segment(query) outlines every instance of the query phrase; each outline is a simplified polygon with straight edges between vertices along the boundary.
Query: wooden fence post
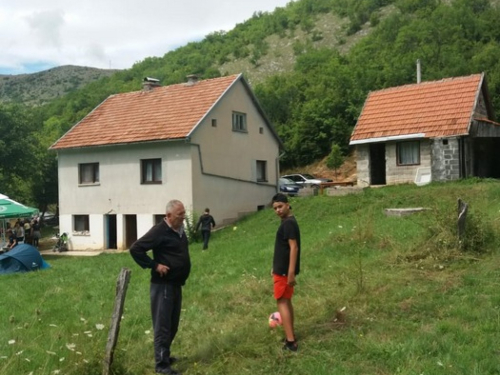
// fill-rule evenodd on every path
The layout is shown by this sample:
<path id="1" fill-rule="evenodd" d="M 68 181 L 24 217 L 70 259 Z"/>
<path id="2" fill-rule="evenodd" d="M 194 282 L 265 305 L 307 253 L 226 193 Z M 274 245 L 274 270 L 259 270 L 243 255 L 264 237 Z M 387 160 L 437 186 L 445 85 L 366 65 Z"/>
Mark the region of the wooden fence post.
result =
<path id="1" fill-rule="evenodd" d="M 106 354 L 103 363 L 103 375 L 109 375 L 111 366 L 113 361 L 113 357 L 115 348 L 118 338 L 121 320 L 128 284 L 130 280 L 131 272 L 129 268 L 122 268 L 117 280 L 116 289 L 115 305 L 114 307 L 106 348 Z"/>
<path id="2" fill-rule="evenodd" d="M 458 228 L 458 237 L 459 241 L 462 239 L 465 233 L 466 227 L 466 220 L 468 208 L 468 204 L 464 202 L 460 199 L 458 199 L 458 220 L 457 224 Z"/>

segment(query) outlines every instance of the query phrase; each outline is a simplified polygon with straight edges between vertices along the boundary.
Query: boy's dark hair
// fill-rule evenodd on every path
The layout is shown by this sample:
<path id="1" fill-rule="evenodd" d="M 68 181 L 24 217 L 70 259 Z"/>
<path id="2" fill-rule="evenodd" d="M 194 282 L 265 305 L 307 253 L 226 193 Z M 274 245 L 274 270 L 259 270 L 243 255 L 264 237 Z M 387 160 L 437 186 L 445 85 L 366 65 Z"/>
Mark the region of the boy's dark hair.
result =
<path id="1" fill-rule="evenodd" d="M 288 197 L 285 195 L 281 193 L 277 193 L 277 194 L 273 196 L 272 201 L 273 203 L 276 202 L 288 203 Z"/>

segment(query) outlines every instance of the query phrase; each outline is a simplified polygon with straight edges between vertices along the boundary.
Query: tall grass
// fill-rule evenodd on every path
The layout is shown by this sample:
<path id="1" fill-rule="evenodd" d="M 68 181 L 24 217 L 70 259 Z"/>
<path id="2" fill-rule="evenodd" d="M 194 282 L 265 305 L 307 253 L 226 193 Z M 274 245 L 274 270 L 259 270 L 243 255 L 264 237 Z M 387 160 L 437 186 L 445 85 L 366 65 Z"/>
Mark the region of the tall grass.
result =
<path id="1" fill-rule="evenodd" d="M 209 250 L 202 252 L 200 243 L 191 244 L 192 273 L 184 289 L 184 305 L 180 330 L 173 346 L 173 354 L 182 357 L 177 367 L 185 374 L 316 374 L 465 374 L 500 374 L 500 292 L 500 257 L 497 249 L 499 242 L 500 183 L 493 181 L 463 181 L 454 183 L 365 189 L 362 194 L 342 197 L 319 196 L 293 199 L 292 205 L 302 232 L 302 267 L 294 299 L 297 335 L 301 345 L 298 353 L 283 353 L 281 349 L 282 328 L 270 329 L 267 324 L 268 315 L 275 310 L 270 273 L 275 232 L 279 223 L 271 209 L 263 210 L 229 227 L 213 233 Z M 0 306 L 0 374 L 100 374 L 114 300 L 116 279 L 122 267 L 130 267 L 132 271 L 113 368 L 115 375 L 154 374 L 152 334 L 149 307 L 149 272 L 139 268 L 127 253 L 81 258 L 58 256 L 46 256 L 52 269 L 36 273 L 2 276 L 2 302 Z M 471 220 L 466 239 L 472 244 L 465 249 L 460 247 L 456 234 L 456 210 L 458 197 L 469 203 Z M 426 211 L 406 217 L 387 217 L 384 208 L 423 207 Z"/>

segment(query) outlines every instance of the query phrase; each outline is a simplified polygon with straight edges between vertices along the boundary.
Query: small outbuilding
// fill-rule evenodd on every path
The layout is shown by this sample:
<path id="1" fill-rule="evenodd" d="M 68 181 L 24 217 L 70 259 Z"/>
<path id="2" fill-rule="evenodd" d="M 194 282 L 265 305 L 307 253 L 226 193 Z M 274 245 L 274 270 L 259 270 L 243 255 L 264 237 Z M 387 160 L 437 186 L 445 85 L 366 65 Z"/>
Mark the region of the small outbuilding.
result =
<path id="1" fill-rule="evenodd" d="M 355 146 L 357 155 L 357 182 L 359 186 L 380 185 L 406 183 L 421 183 L 435 181 L 447 181 L 470 177 L 481 177 L 500 178 L 500 124 L 496 123 L 488 91 L 485 74 L 473 75 L 407 85 L 370 92 L 350 139 L 350 145 Z"/>

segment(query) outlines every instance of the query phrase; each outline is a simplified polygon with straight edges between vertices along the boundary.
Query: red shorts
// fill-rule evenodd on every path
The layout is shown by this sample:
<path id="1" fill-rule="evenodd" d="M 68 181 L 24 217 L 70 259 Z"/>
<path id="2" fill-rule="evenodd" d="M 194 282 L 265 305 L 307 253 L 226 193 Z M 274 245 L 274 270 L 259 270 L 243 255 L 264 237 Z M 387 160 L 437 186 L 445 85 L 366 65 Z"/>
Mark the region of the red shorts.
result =
<path id="1" fill-rule="evenodd" d="M 282 276 L 274 274 L 273 273 L 274 289 L 274 296 L 277 300 L 282 298 L 291 299 L 293 295 L 294 290 L 294 286 L 288 285 L 288 276 Z"/>

